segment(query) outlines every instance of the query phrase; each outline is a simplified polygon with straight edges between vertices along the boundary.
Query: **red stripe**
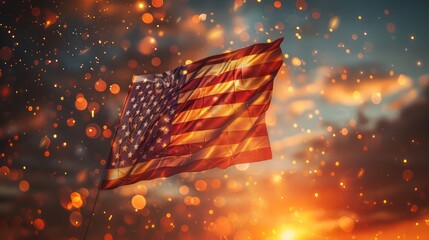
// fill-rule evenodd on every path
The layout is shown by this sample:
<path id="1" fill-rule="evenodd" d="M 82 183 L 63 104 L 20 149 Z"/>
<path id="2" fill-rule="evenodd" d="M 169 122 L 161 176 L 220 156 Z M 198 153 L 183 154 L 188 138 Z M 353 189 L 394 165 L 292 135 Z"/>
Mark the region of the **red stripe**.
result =
<path id="1" fill-rule="evenodd" d="M 193 63 L 186 66 L 187 72 L 192 72 L 200 68 L 205 65 L 220 63 L 229 61 L 241 58 L 248 55 L 259 54 L 259 53 L 268 52 L 275 49 L 280 46 L 280 45 L 284 38 L 280 38 L 275 41 L 271 43 L 261 43 L 246 47 L 241 49 L 226 53 L 216 55 L 205 58 L 197 61 Z"/>
<path id="2" fill-rule="evenodd" d="M 198 172 L 216 168 L 216 167 L 224 169 L 232 165 L 243 163 L 248 163 L 261 161 L 270 159 L 272 158 L 271 149 L 269 147 L 250 151 L 241 152 L 234 156 L 221 158 L 216 158 L 197 160 L 189 164 L 184 166 L 164 167 L 160 167 L 147 172 L 136 175 L 126 176 L 128 177 L 115 180 L 103 180 L 101 184 L 100 189 L 106 190 L 107 189 L 112 189 L 120 186 L 134 183 L 143 180 L 149 180 L 163 177 L 167 177 L 183 172 Z"/>
<path id="3" fill-rule="evenodd" d="M 271 74 L 276 73 L 281 66 L 284 60 L 278 60 L 280 61 L 269 62 L 242 68 L 235 69 L 218 75 L 205 76 L 198 78 L 190 79 L 184 86 L 181 90 L 181 93 L 189 91 L 194 90 L 199 87 L 205 87 L 214 85 L 220 83 L 240 79 L 265 76 Z"/>
<path id="4" fill-rule="evenodd" d="M 234 118 L 242 116 L 245 117 L 258 117 L 262 115 L 269 107 L 269 103 L 262 105 L 251 105 L 247 107 L 246 111 L 240 113 L 232 116 L 219 117 L 211 118 L 199 119 L 192 121 L 182 123 L 178 123 L 173 125 L 171 131 L 172 135 L 175 135 L 192 131 L 206 130 L 219 128 L 230 123 Z"/>
<path id="5" fill-rule="evenodd" d="M 232 92 L 228 92 L 220 94 L 217 94 L 195 99 L 192 99 L 182 103 L 178 104 L 177 110 L 177 114 L 188 110 L 197 109 L 210 106 L 228 104 L 241 103 L 247 101 L 257 94 L 264 91 L 268 91 L 273 89 L 273 83 L 272 78 L 255 90 L 249 90 Z"/>
<path id="6" fill-rule="evenodd" d="M 221 145 L 236 144 L 241 142 L 248 138 L 253 137 L 257 137 L 268 136 L 268 135 L 265 123 L 253 126 L 251 129 L 244 131 L 230 131 L 222 132 L 219 128 L 219 133 L 218 133 L 206 142 L 198 143 L 186 144 L 168 147 L 166 149 L 167 154 L 174 156 L 185 155 L 195 153 L 208 147 L 216 145 Z"/>

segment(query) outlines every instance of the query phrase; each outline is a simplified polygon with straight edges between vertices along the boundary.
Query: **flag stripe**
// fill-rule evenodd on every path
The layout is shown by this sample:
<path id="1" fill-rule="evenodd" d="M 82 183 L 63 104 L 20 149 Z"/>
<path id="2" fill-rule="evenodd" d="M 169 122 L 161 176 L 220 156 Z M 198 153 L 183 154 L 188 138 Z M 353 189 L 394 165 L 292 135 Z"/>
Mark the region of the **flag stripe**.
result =
<path id="1" fill-rule="evenodd" d="M 264 118 L 253 118 L 246 121 L 243 117 L 241 121 L 237 121 L 232 125 L 228 124 L 224 124 L 221 128 L 205 130 L 189 132 L 175 135 L 171 136 L 171 141 L 170 145 L 180 145 L 190 143 L 199 143 L 208 141 L 213 138 L 217 137 L 223 131 L 229 132 L 232 131 L 248 131 L 255 127 L 255 125 L 260 124 L 265 124 Z"/>
<path id="2" fill-rule="evenodd" d="M 225 82 L 217 83 L 217 84 L 205 87 L 200 87 L 192 91 L 184 92 L 179 95 L 178 104 L 195 99 L 212 96 L 221 93 L 233 92 L 243 90 L 255 90 L 259 88 L 262 84 L 268 81 L 273 77 L 269 74 L 264 76 L 256 77 L 241 79 L 237 79 Z"/>
<path id="3" fill-rule="evenodd" d="M 177 113 L 173 121 L 173 124 L 191 121 L 193 120 L 200 119 L 218 117 L 230 116 L 237 112 L 246 111 L 246 108 L 250 105 L 260 105 L 269 104 L 271 97 L 271 91 L 265 91 L 259 93 L 255 95 L 248 101 L 243 103 L 239 103 L 220 105 L 210 106 L 197 109 L 193 109 Z"/>
<path id="4" fill-rule="evenodd" d="M 272 91 L 272 81 L 269 81 L 261 86 L 257 86 L 257 90 L 234 91 L 234 89 L 230 92 L 215 94 L 209 96 L 196 99 L 189 100 L 183 103 L 178 105 L 177 109 L 177 113 L 179 113 L 188 110 L 197 109 L 210 106 L 237 103 L 246 102 L 256 94 L 259 92 L 268 91 Z"/>
<path id="5" fill-rule="evenodd" d="M 205 58 L 194 62 L 186 66 L 188 72 L 193 72 L 205 65 L 219 63 L 237 59 L 247 55 L 251 55 L 270 51 L 274 49 L 278 48 L 283 40 L 283 37 L 271 43 L 267 44 L 268 43 L 261 43 L 250 46 L 237 50 Z"/>
<path id="6" fill-rule="evenodd" d="M 274 50 L 267 52 L 251 55 L 245 56 L 241 58 L 227 61 L 210 65 L 206 65 L 197 70 L 194 74 L 187 73 L 188 75 L 195 79 L 203 77 L 217 75 L 237 69 L 241 69 L 247 67 L 249 67 L 263 63 L 273 62 L 277 61 L 282 60 L 283 56 L 278 54 L 279 49 L 274 49 Z"/>
<path id="7" fill-rule="evenodd" d="M 171 130 L 172 135 L 176 135 L 180 133 L 210 129 L 215 129 L 220 127 L 233 121 L 235 119 L 229 116 L 225 117 L 215 117 L 211 118 L 199 119 L 187 122 L 174 124 Z M 258 117 L 264 112 L 268 109 L 269 105 L 268 104 L 264 105 L 260 105 L 252 106 L 252 105 L 247 108 L 246 112 L 236 114 L 235 117 L 241 120 L 241 117 L 245 118 L 249 118 Z"/>
<path id="8" fill-rule="evenodd" d="M 257 124 L 264 123 L 265 119 L 262 117 L 251 117 L 245 116 L 247 117 L 241 117 L 233 118 L 227 117 L 220 119 L 216 118 L 206 119 L 205 124 L 217 124 L 218 126 L 210 128 L 201 127 L 202 128 L 186 132 L 182 131 L 177 131 L 178 134 L 171 135 L 172 144 L 175 144 L 176 139 L 181 138 L 186 138 L 187 136 L 192 137 L 192 134 L 215 133 L 221 130 L 226 130 L 226 129 L 235 131 L 239 131 L 250 130 L 253 126 Z"/>
<path id="9" fill-rule="evenodd" d="M 131 184 L 143 180 L 149 180 L 163 177 L 167 177 L 184 172 L 198 172 L 212 169 L 217 167 L 222 168 L 226 168 L 232 165 L 241 163 L 256 162 L 266 160 L 272 158 L 271 150 L 269 147 L 238 153 L 231 157 L 223 158 L 203 159 L 194 161 L 186 165 L 173 166 L 167 167 L 161 167 L 136 174 L 126 174 L 116 175 L 111 171 L 118 171 L 115 169 L 108 169 L 106 176 L 101 185 L 100 189 L 112 189 L 125 184 Z"/>
<path id="10" fill-rule="evenodd" d="M 169 156 L 151 159 L 145 162 L 137 163 L 133 166 L 108 170 L 106 179 L 111 179 L 124 177 L 128 174 L 138 174 L 161 167 L 169 167 L 185 165 L 197 160 L 204 159 L 208 160 L 215 158 L 230 158 L 236 155 L 237 153 L 259 149 L 268 148 L 270 147 L 267 135 L 262 137 L 254 137 L 245 139 L 238 144 L 220 145 L 210 146 L 192 154 Z"/>
<path id="11" fill-rule="evenodd" d="M 266 136 L 267 134 L 265 123 L 254 126 L 253 128 L 246 131 L 233 131 L 233 130 L 217 133 L 215 136 L 211 135 L 205 135 L 204 133 L 196 132 L 198 136 L 194 138 L 187 139 L 183 141 L 179 138 L 176 142 L 177 145 L 173 142 L 166 150 L 168 154 L 173 155 L 184 155 L 194 153 L 204 148 L 212 146 L 219 145 L 235 144 L 239 143 L 243 140 L 249 138 Z"/>
<path id="12" fill-rule="evenodd" d="M 199 78 L 194 78 L 186 83 L 181 90 L 181 94 L 182 93 L 195 90 L 199 87 L 205 87 L 214 85 L 220 83 L 239 79 L 243 79 L 255 77 L 265 76 L 271 74 L 281 67 L 283 61 L 281 60 L 266 63 L 258 64 L 252 66 L 240 68 L 241 69 L 236 69 L 217 75 L 210 76 L 206 76 Z M 193 75 L 192 74 L 188 74 L 188 77 Z"/>

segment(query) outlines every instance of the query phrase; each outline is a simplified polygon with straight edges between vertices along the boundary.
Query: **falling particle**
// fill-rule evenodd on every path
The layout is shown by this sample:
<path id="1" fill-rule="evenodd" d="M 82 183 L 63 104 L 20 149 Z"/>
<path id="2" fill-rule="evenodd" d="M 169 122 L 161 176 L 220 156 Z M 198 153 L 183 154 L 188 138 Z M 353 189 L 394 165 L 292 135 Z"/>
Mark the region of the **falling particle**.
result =
<path id="1" fill-rule="evenodd" d="M 226 205 L 227 200 L 223 197 L 221 196 L 217 196 L 213 201 L 214 206 L 218 208 L 220 208 Z"/>
<path id="2" fill-rule="evenodd" d="M 29 182 L 25 180 L 21 180 L 19 183 L 19 188 L 22 192 L 26 192 L 28 191 L 30 187 Z"/>
<path id="3" fill-rule="evenodd" d="M 338 28 L 340 24 L 340 18 L 337 16 L 335 16 L 331 18 L 329 22 L 329 31 L 332 32 Z"/>
<path id="4" fill-rule="evenodd" d="M 86 109 L 88 104 L 86 99 L 82 96 L 81 97 L 77 97 L 76 102 L 75 100 L 75 105 L 76 109 L 82 111 Z"/>
<path id="5" fill-rule="evenodd" d="M 143 54 L 148 55 L 154 52 L 157 47 L 157 43 L 156 39 L 150 36 L 143 38 L 139 43 L 138 47 L 139 51 Z"/>
<path id="6" fill-rule="evenodd" d="M 354 228 L 354 222 L 352 218 L 347 216 L 342 216 L 338 221 L 338 223 L 340 227 L 343 231 L 348 233 L 352 231 Z"/>
<path id="7" fill-rule="evenodd" d="M 413 178 L 413 173 L 410 169 L 406 169 L 408 170 L 405 170 L 402 174 L 403 179 L 408 182 L 409 181 Z"/>
<path id="8" fill-rule="evenodd" d="M 44 229 L 45 225 L 44 221 L 43 220 L 43 219 L 38 218 L 34 220 L 33 224 L 36 229 L 40 231 Z"/>
<path id="9" fill-rule="evenodd" d="M 40 8 L 36 7 L 32 8 L 31 11 L 32 15 L 36 17 L 39 16 L 41 11 Z"/>
<path id="10" fill-rule="evenodd" d="M 70 215 L 69 220 L 72 226 L 77 227 L 81 226 L 82 222 L 82 216 L 80 212 L 78 211 L 73 211 Z"/>
<path id="11" fill-rule="evenodd" d="M 101 131 L 99 126 L 97 124 L 93 124 L 93 123 L 87 126 L 85 131 L 86 135 L 90 138 L 97 138 L 99 136 L 100 132 Z"/>
<path id="12" fill-rule="evenodd" d="M 154 57 L 153 59 L 152 57 L 151 64 L 156 67 L 160 65 L 161 63 L 161 59 L 158 57 Z"/>
<path id="13" fill-rule="evenodd" d="M 371 99 L 374 104 L 380 104 L 382 100 L 382 97 L 380 92 L 375 92 L 377 93 L 372 94 Z"/>
<path id="14" fill-rule="evenodd" d="M 91 113 L 92 117 L 94 117 L 94 114 L 98 113 L 100 109 L 100 105 L 96 102 L 93 102 L 89 103 L 87 108 L 90 113 Z"/>
<path id="15" fill-rule="evenodd" d="M 198 180 L 195 182 L 195 186 L 196 190 L 201 191 L 199 192 L 205 191 L 207 187 L 207 183 L 203 180 Z"/>
<path id="16" fill-rule="evenodd" d="M 185 185 L 182 185 L 179 189 L 179 193 L 182 195 L 187 195 L 189 192 L 189 187 Z"/>
<path id="17" fill-rule="evenodd" d="M 156 7 L 154 8 L 159 8 L 163 6 L 163 0 L 152 0 L 152 6 Z"/>
<path id="18" fill-rule="evenodd" d="M 120 91 L 120 86 L 117 84 L 114 84 L 110 85 L 109 89 L 112 94 L 118 94 Z"/>
<path id="19" fill-rule="evenodd" d="M 349 132 L 347 128 L 342 128 L 341 130 L 341 134 L 344 136 L 348 135 Z"/>
<path id="20" fill-rule="evenodd" d="M 362 178 L 363 177 L 365 173 L 365 169 L 361 168 L 360 169 L 357 175 L 357 178 Z"/>
<path id="21" fill-rule="evenodd" d="M 0 49 L 0 58 L 4 61 L 5 61 L 9 60 L 12 56 L 12 49 L 10 48 L 11 47 L 5 46 Z"/>
<path id="22" fill-rule="evenodd" d="M 296 67 L 301 66 L 302 62 L 298 57 L 293 57 L 292 60 L 292 65 Z"/>
<path id="23" fill-rule="evenodd" d="M 39 148 L 42 149 L 46 149 L 44 150 L 48 149 L 51 143 L 51 142 L 50 138 L 46 135 L 43 137 L 42 138 L 39 143 Z"/>
<path id="24" fill-rule="evenodd" d="M 142 2 L 138 2 L 137 6 L 139 9 L 143 9 L 144 7 L 144 3 Z"/>
<path id="25" fill-rule="evenodd" d="M 70 127 L 74 126 L 75 124 L 75 119 L 73 118 L 69 118 L 66 120 L 66 124 Z"/>
<path id="26" fill-rule="evenodd" d="M 142 16 L 142 21 L 147 24 L 148 24 L 152 23 L 154 19 L 151 13 L 144 13 Z"/>
<path id="27" fill-rule="evenodd" d="M 320 10 L 316 9 L 313 10 L 311 15 L 313 19 L 319 19 L 321 15 Z"/>
<path id="28" fill-rule="evenodd" d="M 307 0 L 296 0 L 295 5 L 298 10 L 302 11 L 306 10 L 308 5 L 306 1 Z"/>
<path id="29" fill-rule="evenodd" d="M 133 197 L 131 201 L 132 206 L 136 209 L 139 210 L 144 208 L 146 204 L 146 199 L 141 195 L 137 195 L 133 196 Z"/>
<path id="30" fill-rule="evenodd" d="M 109 129 L 104 129 L 102 134 L 104 138 L 110 138 L 112 135 L 112 131 Z"/>
<path id="31" fill-rule="evenodd" d="M 94 86 L 95 88 L 98 92 L 102 92 L 106 90 L 107 86 L 106 82 L 104 80 L 100 79 L 96 82 L 95 82 Z"/>
<path id="32" fill-rule="evenodd" d="M 386 28 L 386 30 L 390 33 L 391 33 L 395 32 L 396 28 L 396 27 L 394 23 L 387 23 Z"/>
<path id="33" fill-rule="evenodd" d="M 104 236 L 104 240 L 113 240 L 113 236 L 109 233 L 106 233 Z"/>
<path id="34" fill-rule="evenodd" d="M 275 1 L 273 4 L 275 8 L 280 8 L 282 5 L 283 4 L 279 1 Z"/>
<path id="35" fill-rule="evenodd" d="M 83 203 L 83 200 L 80 194 L 81 193 L 76 192 L 72 192 L 74 193 L 71 193 L 70 197 L 71 201 L 71 203 L 73 207 L 78 209 L 82 207 Z"/>

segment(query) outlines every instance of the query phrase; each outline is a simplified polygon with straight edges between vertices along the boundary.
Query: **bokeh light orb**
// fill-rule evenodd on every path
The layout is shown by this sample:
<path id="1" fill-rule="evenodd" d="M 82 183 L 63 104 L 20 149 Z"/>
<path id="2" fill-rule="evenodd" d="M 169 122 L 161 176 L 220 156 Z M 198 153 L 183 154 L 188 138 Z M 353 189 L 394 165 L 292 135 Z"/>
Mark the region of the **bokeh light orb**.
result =
<path id="1" fill-rule="evenodd" d="M 146 199 L 141 195 L 136 195 L 132 197 L 131 203 L 132 205 L 135 209 L 140 210 L 144 208 L 146 204 Z"/>

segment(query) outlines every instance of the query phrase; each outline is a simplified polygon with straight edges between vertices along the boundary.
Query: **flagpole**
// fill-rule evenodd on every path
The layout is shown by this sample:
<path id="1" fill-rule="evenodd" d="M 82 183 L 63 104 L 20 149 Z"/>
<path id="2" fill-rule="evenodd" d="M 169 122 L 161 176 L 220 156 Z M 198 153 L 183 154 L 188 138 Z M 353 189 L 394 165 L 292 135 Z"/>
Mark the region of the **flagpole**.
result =
<path id="1" fill-rule="evenodd" d="M 93 206 L 91 211 L 91 215 L 90 215 L 88 224 L 86 228 L 83 240 L 86 240 L 87 239 L 87 235 L 92 221 L 92 217 L 93 217 L 96 205 L 99 195 L 101 189 L 100 188 L 101 181 L 100 180 L 99 186 L 97 188 L 97 192 Z"/>

